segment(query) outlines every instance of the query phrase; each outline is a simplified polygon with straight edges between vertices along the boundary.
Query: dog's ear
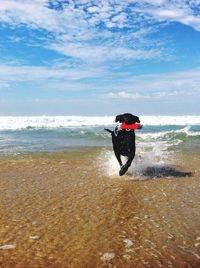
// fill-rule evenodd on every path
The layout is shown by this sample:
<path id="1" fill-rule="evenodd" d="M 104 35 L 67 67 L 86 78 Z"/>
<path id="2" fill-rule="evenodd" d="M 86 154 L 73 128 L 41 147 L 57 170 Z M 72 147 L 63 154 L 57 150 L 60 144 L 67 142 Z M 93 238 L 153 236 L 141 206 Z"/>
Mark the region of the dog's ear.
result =
<path id="1" fill-rule="evenodd" d="M 140 121 L 139 117 L 135 116 L 134 115 L 135 119 L 135 123 L 140 123 Z"/>
<path id="2" fill-rule="evenodd" d="M 119 122 L 122 123 L 123 117 L 122 119 L 123 115 L 117 115 L 115 119 L 115 122 Z"/>

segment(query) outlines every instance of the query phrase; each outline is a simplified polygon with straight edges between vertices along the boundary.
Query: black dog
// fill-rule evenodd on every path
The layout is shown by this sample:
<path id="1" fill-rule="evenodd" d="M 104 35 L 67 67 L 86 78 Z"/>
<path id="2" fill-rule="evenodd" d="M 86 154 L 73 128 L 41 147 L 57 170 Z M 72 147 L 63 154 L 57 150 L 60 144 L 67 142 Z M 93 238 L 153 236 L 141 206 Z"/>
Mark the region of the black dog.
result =
<path id="1" fill-rule="evenodd" d="M 117 127 L 114 131 L 108 130 L 110 129 L 104 129 L 113 135 L 112 136 L 113 150 L 121 168 L 119 172 L 120 176 L 124 175 L 130 166 L 135 156 L 135 134 L 134 129 L 128 130 L 128 131 L 124 129 L 118 131 Z M 118 115 L 116 116 L 115 121 L 116 122 L 129 124 L 130 125 L 136 123 L 140 123 L 140 121 L 138 117 L 133 115 L 129 113 L 124 113 L 126 114 Z M 125 156 L 129 159 L 127 161 L 123 166 L 123 164 L 121 160 L 121 155 Z"/>

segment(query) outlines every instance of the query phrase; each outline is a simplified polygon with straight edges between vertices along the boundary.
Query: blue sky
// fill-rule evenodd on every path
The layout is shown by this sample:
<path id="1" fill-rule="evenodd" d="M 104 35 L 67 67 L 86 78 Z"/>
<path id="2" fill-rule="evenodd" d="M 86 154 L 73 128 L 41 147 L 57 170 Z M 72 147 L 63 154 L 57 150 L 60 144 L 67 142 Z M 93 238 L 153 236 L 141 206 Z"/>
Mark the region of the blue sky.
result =
<path id="1" fill-rule="evenodd" d="M 0 7 L 0 115 L 112 115 L 124 112 L 146 115 L 173 115 L 200 114 L 200 0 L 143 0 L 139 1 L 123 0 L 76 0 L 72 1 L 60 0 L 2 0 Z"/>

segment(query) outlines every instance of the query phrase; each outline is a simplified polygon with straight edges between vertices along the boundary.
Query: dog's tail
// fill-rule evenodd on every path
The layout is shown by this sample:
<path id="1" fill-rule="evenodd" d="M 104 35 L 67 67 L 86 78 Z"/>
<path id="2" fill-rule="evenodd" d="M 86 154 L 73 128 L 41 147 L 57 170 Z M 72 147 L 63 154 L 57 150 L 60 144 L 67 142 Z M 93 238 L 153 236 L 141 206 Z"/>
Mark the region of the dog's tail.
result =
<path id="1" fill-rule="evenodd" d="M 108 132 L 112 134 L 114 132 L 112 130 L 105 128 L 103 129 L 106 130 Z"/>

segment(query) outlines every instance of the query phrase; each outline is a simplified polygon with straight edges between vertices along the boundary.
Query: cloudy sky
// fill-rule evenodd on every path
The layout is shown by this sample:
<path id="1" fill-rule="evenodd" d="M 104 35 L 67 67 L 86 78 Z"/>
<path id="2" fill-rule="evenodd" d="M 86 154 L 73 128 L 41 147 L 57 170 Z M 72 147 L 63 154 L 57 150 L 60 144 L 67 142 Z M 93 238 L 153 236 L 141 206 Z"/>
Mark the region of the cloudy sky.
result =
<path id="1" fill-rule="evenodd" d="M 1 0 L 0 9 L 0 115 L 113 115 L 117 113 L 130 112 L 140 115 L 175 115 L 200 114 L 200 0 L 142 0 L 138 1 L 128 0 L 7 0 Z"/>

